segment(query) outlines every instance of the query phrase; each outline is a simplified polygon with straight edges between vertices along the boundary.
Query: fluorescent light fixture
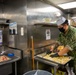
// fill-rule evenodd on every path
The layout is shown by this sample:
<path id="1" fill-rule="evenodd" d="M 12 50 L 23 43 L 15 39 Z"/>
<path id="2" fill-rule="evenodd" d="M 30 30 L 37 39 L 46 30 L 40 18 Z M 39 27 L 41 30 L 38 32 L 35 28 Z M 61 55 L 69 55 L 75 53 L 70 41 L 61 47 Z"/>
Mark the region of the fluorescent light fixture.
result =
<path id="1" fill-rule="evenodd" d="M 67 9 L 76 8 L 76 1 L 67 3 L 61 4 L 58 5 L 58 6 L 64 9 Z"/>

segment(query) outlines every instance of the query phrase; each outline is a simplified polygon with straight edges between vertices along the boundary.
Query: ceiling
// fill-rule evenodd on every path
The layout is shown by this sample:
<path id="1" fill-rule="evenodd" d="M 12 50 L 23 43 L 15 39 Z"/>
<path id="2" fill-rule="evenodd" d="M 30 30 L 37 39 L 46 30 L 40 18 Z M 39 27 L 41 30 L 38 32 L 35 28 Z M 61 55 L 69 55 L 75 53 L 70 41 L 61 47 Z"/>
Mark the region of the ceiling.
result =
<path id="1" fill-rule="evenodd" d="M 60 9 L 67 14 L 76 15 L 76 8 L 68 9 L 63 9 L 57 5 L 67 3 L 71 2 L 76 1 L 76 0 L 40 0 L 42 1 L 49 4 L 54 6 Z"/>
<path id="2" fill-rule="evenodd" d="M 66 10 L 65 8 L 65 10 L 58 6 L 60 4 L 71 2 L 76 1 L 76 0 L 40 0 L 41 1 L 47 3 L 56 7 L 60 9 L 65 13 L 68 14 L 68 13 L 72 15 L 76 15 L 76 8 L 68 9 Z M 10 1 L 10 0 L 0 0 L 0 3 L 4 3 L 5 2 Z M 15 0 L 11 0 L 12 3 L 12 1 L 17 1 Z M 35 1 L 37 0 L 33 0 Z M 38 1 L 39 1 L 39 0 L 38 0 Z"/>

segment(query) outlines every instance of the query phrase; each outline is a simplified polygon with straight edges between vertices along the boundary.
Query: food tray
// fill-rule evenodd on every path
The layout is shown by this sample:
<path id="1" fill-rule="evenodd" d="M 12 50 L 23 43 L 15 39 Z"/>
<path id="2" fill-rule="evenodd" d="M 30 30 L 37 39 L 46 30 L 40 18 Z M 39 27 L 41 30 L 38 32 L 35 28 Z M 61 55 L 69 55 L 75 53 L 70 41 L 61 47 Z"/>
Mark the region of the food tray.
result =
<path id="1" fill-rule="evenodd" d="M 12 58 L 7 57 L 9 56 L 3 55 L 1 56 L 0 57 L 0 62 L 2 62 L 10 60 Z"/>
<path id="2" fill-rule="evenodd" d="M 74 58 L 70 56 L 66 56 L 56 57 L 50 57 L 51 54 L 45 54 L 47 55 L 43 54 L 40 54 L 36 56 L 46 60 L 56 63 L 61 65 L 65 65 L 67 63 Z"/>

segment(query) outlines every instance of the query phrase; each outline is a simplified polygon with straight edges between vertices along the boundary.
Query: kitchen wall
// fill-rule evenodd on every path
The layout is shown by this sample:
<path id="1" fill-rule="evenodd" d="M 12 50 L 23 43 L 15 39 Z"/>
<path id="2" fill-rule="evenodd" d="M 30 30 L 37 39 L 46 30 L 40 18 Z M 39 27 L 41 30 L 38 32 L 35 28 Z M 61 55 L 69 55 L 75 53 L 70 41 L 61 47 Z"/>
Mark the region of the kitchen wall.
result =
<path id="1" fill-rule="evenodd" d="M 63 12 L 58 9 L 52 6 L 37 0 L 30 0 L 32 1 L 28 0 L 27 3 L 27 12 L 26 10 L 27 17 L 27 21 L 28 27 L 27 25 L 28 32 L 28 36 L 27 34 L 28 38 L 28 45 L 30 49 L 31 45 L 31 36 L 33 36 L 34 40 L 34 46 L 37 47 L 37 45 L 41 43 L 42 42 L 47 41 L 46 38 L 46 30 L 49 29 L 51 33 L 50 34 L 51 36 L 49 40 L 53 40 L 51 39 L 56 40 L 57 36 L 58 36 L 58 32 L 56 24 L 56 21 L 58 17 L 57 13 L 62 14 L 60 15 L 65 15 L 62 13 Z M 45 25 L 47 26 L 44 26 Z"/>
<path id="2" fill-rule="evenodd" d="M 12 22 L 17 22 L 17 30 L 18 34 L 14 36 L 15 38 L 15 45 L 16 43 L 15 47 L 21 49 L 23 52 L 23 56 L 24 58 L 19 61 L 18 62 L 18 75 L 21 75 L 25 72 L 29 70 L 30 70 L 32 65 L 27 65 L 32 63 L 28 60 L 31 59 L 28 57 L 31 57 L 27 54 L 29 49 L 31 48 L 31 36 L 34 36 L 35 44 L 38 44 L 36 43 L 40 44 L 41 40 L 42 42 L 45 41 L 46 41 L 46 34 L 45 34 L 47 29 L 50 29 L 51 33 L 50 32 L 51 36 L 51 39 L 56 39 L 58 35 L 59 32 L 58 31 L 56 25 L 56 20 L 58 17 L 56 12 L 58 11 L 58 13 L 61 13 L 59 14 L 64 15 L 59 9 L 53 8 L 57 10 L 55 11 L 52 10 L 54 9 L 50 7 L 53 7 L 49 5 L 42 2 L 38 0 L 2 0 L 0 3 L 0 19 L 3 19 L 8 20 L 8 19 Z M 21 27 L 24 30 L 22 31 L 21 32 Z M 37 26 L 34 25 L 37 24 Z M 38 46 L 36 45 L 35 45 L 36 47 Z M 42 23 L 41 25 L 39 24 Z M 47 25 L 42 25 L 45 24 Z M 48 8 L 50 9 L 47 9 Z M 53 26 L 54 25 L 56 26 Z"/>
<path id="3" fill-rule="evenodd" d="M 23 51 L 26 50 L 27 46 L 27 21 L 26 17 L 27 19 L 26 12 L 26 0 L 2 0 L 4 1 L 0 3 L 0 8 L 1 8 L 0 12 L 0 16 L 1 20 L 2 18 L 7 20 L 8 19 L 12 21 L 10 22 L 17 22 L 17 33 L 19 34 L 15 35 L 16 41 L 15 39 L 16 46 L 14 47 L 16 47 L 23 50 Z M 23 31 L 23 35 L 21 35 L 21 28 L 23 28 L 24 32 Z"/>
<path id="4" fill-rule="evenodd" d="M 27 65 L 29 62 L 29 58 L 26 54 L 25 52 L 27 49 L 27 23 L 26 8 L 26 1 L 28 0 L 2 0 L 0 3 L 0 20 L 5 19 L 6 20 L 10 19 L 8 20 L 11 20 L 11 22 L 17 22 L 17 32 L 18 34 L 14 36 L 15 38 L 15 44 L 16 46 L 15 47 L 20 49 L 23 50 L 23 54 L 24 58 L 17 62 L 17 67 L 18 65 L 17 69 L 18 67 L 18 75 L 22 75 L 22 74 L 30 69 L 29 67 L 28 69 L 29 65 Z M 25 29 L 24 30 L 23 35 L 21 35 L 21 28 Z M 13 74 L 11 75 L 14 75 L 14 69 L 13 70 Z M 14 68 L 14 66 L 12 67 Z"/>

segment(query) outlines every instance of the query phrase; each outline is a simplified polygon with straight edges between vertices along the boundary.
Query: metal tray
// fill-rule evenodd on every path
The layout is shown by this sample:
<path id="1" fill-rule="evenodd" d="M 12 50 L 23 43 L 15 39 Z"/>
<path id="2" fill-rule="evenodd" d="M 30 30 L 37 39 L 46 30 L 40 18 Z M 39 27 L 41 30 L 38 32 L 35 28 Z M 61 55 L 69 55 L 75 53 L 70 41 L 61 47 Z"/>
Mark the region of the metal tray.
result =
<path id="1" fill-rule="evenodd" d="M 60 65 L 64 65 L 68 63 L 69 61 L 73 59 L 73 57 L 69 56 L 56 57 L 52 58 L 51 56 L 50 58 L 50 54 L 48 55 L 44 53 L 36 55 L 38 57 L 46 60 Z"/>

